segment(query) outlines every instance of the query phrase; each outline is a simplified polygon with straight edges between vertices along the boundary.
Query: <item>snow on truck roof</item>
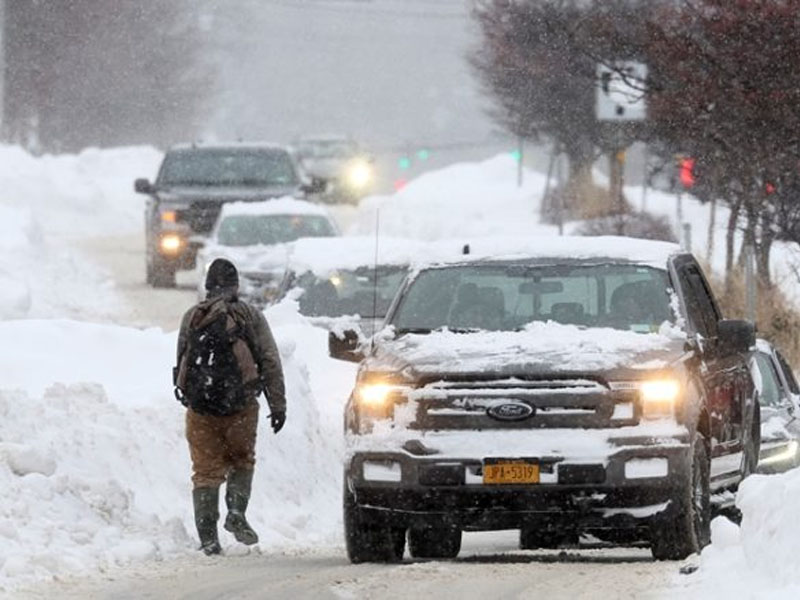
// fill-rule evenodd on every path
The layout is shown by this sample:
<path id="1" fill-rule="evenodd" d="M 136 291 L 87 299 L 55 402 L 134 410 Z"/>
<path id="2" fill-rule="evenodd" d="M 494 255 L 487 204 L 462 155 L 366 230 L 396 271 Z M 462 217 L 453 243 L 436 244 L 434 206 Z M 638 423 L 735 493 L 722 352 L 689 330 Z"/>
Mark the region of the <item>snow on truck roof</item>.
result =
<path id="1" fill-rule="evenodd" d="M 211 150 L 254 150 L 287 151 L 287 147 L 281 144 L 268 142 L 238 142 L 208 143 L 199 142 L 195 143 L 182 143 L 176 144 L 168 148 L 167 152 L 176 151 L 203 150 L 213 151 Z"/>
<path id="2" fill-rule="evenodd" d="M 541 237 L 526 238 L 480 238 L 443 240 L 432 242 L 387 237 L 378 239 L 378 265 L 406 264 L 415 269 L 452 264 L 475 262 L 515 260 L 586 260 L 597 259 L 635 263 L 664 269 L 669 257 L 681 252 L 679 245 L 669 243 L 610 236 L 596 237 Z M 338 269 L 354 269 L 375 264 L 376 241 L 373 236 L 302 239 L 289 244 L 289 267 L 296 272 L 313 272 L 319 276 L 325 276 Z M 464 254 L 465 246 L 469 246 L 469 254 Z"/>
<path id="3" fill-rule="evenodd" d="M 676 244 L 665 242 L 613 236 L 533 236 L 531 237 L 477 238 L 436 242 L 428 260 L 414 266 L 421 268 L 446 264 L 454 264 L 474 262 L 507 261 L 531 259 L 542 260 L 607 260 L 640 264 L 664 269 L 670 256 L 681 253 L 681 248 Z M 468 245 L 469 254 L 463 253 Z M 453 254 L 454 246 L 458 254 Z"/>
<path id="4" fill-rule="evenodd" d="M 247 215 L 251 216 L 270 215 L 315 215 L 331 218 L 329 211 L 320 205 L 286 196 L 282 198 L 255 202 L 232 202 L 223 204 L 220 219 L 229 216 Z"/>

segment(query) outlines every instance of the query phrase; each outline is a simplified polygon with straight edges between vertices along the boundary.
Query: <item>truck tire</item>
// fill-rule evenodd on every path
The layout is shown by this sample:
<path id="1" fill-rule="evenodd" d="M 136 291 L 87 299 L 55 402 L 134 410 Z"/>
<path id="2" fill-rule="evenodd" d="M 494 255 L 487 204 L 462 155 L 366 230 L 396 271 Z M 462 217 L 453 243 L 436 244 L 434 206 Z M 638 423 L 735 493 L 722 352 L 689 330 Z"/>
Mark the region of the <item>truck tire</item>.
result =
<path id="1" fill-rule="evenodd" d="M 437 559 L 451 559 L 457 557 L 461 547 L 462 533 L 460 529 L 453 527 L 437 527 L 435 528 L 411 528 L 408 533 L 409 550 L 412 557 L 416 558 Z"/>
<path id="2" fill-rule="evenodd" d="M 706 441 L 700 433 L 696 433 L 692 444 L 691 465 L 686 478 L 672 502 L 677 505 L 677 511 L 670 513 L 670 518 L 661 518 L 655 517 L 650 526 L 651 552 L 655 560 L 681 560 L 694 553 L 701 551 L 710 541 L 711 502 L 710 497 L 710 463 Z"/>
<path id="3" fill-rule="evenodd" d="M 533 526 L 526 526 L 520 529 L 519 547 L 523 550 L 548 549 L 556 549 L 565 543 L 577 543 L 578 539 L 578 535 L 573 535 L 569 532 L 548 530 Z"/>
<path id="4" fill-rule="evenodd" d="M 351 563 L 355 564 L 367 562 L 387 563 L 398 562 L 402 560 L 405 548 L 405 529 L 366 523 L 360 518 L 359 509 L 352 494 L 345 488 L 343 505 L 344 515 L 344 527 L 347 556 Z"/>
<path id="5" fill-rule="evenodd" d="M 148 260 L 146 274 L 147 283 L 151 285 L 155 288 L 172 288 L 176 287 L 176 271 L 173 267 L 155 259 L 149 262 Z"/>

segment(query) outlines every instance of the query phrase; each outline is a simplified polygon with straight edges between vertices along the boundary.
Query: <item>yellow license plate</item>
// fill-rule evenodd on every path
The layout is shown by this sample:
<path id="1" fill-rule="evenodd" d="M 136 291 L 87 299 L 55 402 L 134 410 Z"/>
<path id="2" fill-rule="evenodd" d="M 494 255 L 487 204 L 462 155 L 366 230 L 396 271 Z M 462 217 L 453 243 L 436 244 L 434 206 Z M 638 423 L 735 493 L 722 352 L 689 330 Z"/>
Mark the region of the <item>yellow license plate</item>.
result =
<path id="1" fill-rule="evenodd" d="M 483 465 L 483 484 L 490 485 L 538 484 L 540 480 L 540 469 L 538 463 L 529 461 L 494 461 Z"/>

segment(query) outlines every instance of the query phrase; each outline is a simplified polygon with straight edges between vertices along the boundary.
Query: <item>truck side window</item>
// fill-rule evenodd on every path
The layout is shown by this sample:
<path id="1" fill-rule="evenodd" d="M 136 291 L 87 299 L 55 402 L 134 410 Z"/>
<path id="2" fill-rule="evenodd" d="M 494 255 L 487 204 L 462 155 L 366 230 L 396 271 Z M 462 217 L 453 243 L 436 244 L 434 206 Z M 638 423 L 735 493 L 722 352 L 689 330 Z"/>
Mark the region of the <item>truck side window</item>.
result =
<path id="1" fill-rule="evenodd" d="M 685 279 L 689 287 L 689 296 L 688 300 L 690 317 L 697 331 L 707 338 L 717 337 L 718 323 L 720 316 L 706 283 L 698 267 L 691 265 L 684 270 Z"/>

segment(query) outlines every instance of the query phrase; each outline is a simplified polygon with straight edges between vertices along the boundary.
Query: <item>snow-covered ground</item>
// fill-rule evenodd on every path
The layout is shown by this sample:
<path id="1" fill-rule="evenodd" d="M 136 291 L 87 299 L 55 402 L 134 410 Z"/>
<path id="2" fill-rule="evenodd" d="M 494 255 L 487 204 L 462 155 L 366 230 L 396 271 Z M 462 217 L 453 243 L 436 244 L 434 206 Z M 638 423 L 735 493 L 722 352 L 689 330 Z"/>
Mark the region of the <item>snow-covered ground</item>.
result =
<path id="1" fill-rule="evenodd" d="M 0 339 L 14 341 L 0 346 L 2 387 L 0 399 L 0 588 L 69 572 L 92 573 L 136 559 L 166 558 L 196 551 L 190 501 L 190 466 L 183 431 L 183 409 L 171 395 L 170 366 L 174 361 L 175 334 L 66 320 L 17 320 L 0 323 Z M 251 520 L 261 535 L 260 548 L 272 550 L 338 545 L 341 525 L 340 510 L 334 501 L 341 488 L 341 408 L 354 376 L 352 365 L 334 362 L 326 356 L 326 332 L 309 325 L 289 304 L 268 313 L 278 341 L 287 380 L 289 419 L 279 437 L 270 433 L 263 416 L 257 452 L 263 462 L 256 472 Z"/>
<path id="2" fill-rule="evenodd" d="M 88 150 L 76 156 L 34 158 L 14 147 L 0 147 L 0 364 L 0 590 L 69 573 L 90 573 L 130 561 L 194 554 L 194 533 L 190 510 L 189 460 L 182 425 L 183 410 L 171 396 L 170 372 L 176 335 L 156 328 L 127 328 L 117 323 L 143 323 L 136 302 L 174 303 L 176 297 L 141 293 L 134 298 L 87 248 L 86 240 L 141 235 L 143 198 L 132 193 L 132 178 L 153 175 L 161 155 L 152 148 Z M 290 414 L 286 429 L 275 437 L 262 419 L 252 518 L 261 535 L 261 551 L 341 545 L 340 488 L 342 445 L 341 409 L 354 378 L 355 366 L 330 360 L 326 353 L 326 332 L 310 325 L 289 301 L 267 312 L 278 340 L 287 376 Z M 490 235 L 536 237 L 557 235 L 556 228 L 539 222 L 539 199 L 544 188 L 544 176 L 527 171 L 523 187 L 516 187 L 516 164 L 503 156 L 481 163 L 457 165 L 419 178 L 394 196 L 369 198 L 349 216 L 349 233 L 373 233 L 378 207 L 381 234 L 428 240 L 478 238 Z M 674 586 L 692 597 L 742 596 L 771 598 L 797 591 L 800 520 L 792 498 L 799 492 L 800 474 L 751 478 L 739 499 L 745 516 L 741 530 L 721 520 L 715 523 L 714 543 L 703 555 L 697 575 L 676 577 Z M 693 224 L 695 241 L 703 258 L 709 208 L 684 197 L 684 218 Z M 790 277 L 793 248 L 781 245 L 775 250 L 775 269 L 795 298 L 797 285 Z M 648 207 L 673 217 L 676 199 L 668 194 L 650 192 Z M 712 265 L 721 265 L 726 210 L 719 208 Z M 225 536 L 226 551 L 239 551 Z M 642 190 L 628 189 L 634 203 Z"/>
<path id="3" fill-rule="evenodd" d="M 70 243 L 82 237 L 122 235 L 142 232 L 144 208 L 142 197 L 133 193 L 132 180 L 137 176 L 153 175 L 160 160 L 160 153 L 153 148 L 141 147 L 104 150 L 89 149 L 78 155 L 48 156 L 37 158 L 14 146 L 0 146 L 0 319 L 57 316 L 99 321 L 112 321 L 115 308 L 122 300 L 114 290 L 114 283 L 97 266 Z"/>

